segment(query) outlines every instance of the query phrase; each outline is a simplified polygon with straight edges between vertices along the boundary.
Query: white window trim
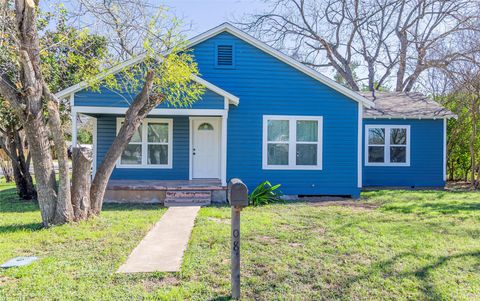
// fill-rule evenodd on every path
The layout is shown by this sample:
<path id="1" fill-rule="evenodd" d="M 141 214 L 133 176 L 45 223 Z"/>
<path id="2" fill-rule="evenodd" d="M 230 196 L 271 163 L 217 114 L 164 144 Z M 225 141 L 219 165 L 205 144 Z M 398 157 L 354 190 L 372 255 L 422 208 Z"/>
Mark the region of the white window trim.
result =
<path id="1" fill-rule="evenodd" d="M 173 151 L 173 119 L 161 118 L 147 118 L 143 120 L 141 125 L 142 129 L 142 143 L 134 143 L 142 145 L 142 164 L 121 164 L 121 156 L 118 160 L 116 166 L 118 168 L 141 168 L 164 169 L 171 169 L 172 165 L 173 157 L 172 159 Z M 149 122 L 156 123 L 168 123 L 168 161 L 166 165 L 156 164 L 157 165 L 147 164 L 147 152 L 149 144 L 160 144 L 158 143 L 148 143 L 147 140 L 147 125 Z M 125 118 L 117 118 L 117 123 L 116 130 L 117 135 Z"/>
<path id="2" fill-rule="evenodd" d="M 365 166 L 380 166 L 403 167 L 410 167 L 410 144 L 411 139 L 410 132 L 410 125 L 376 125 L 372 124 L 370 125 L 365 125 L 365 159 Z M 390 163 L 390 130 L 394 128 L 401 129 L 406 129 L 406 158 L 406 163 Z M 374 128 L 380 128 L 385 129 L 385 135 L 384 154 L 384 158 L 385 162 L 379 162 L 377 163 L 368 161 L 368 146 L 369 148 L 368 135 L 369 130 Z"/>
<path id="3" fill-rule="evenodd" d="M 322 170 L 323 148 L 323 116 L 300 116 L 278 115 L 263 115 L 263 131 L 262 164 L 262 168 L 268 170 Z M 268 152 L 268 120 L 289 120 L 289 165 L 268 165 L 268 158 L 267 160 Z M 301 142 L 296 142 L 296 122 L 297 120 L 318 121 L 318 140 L 315 144 L 317 144 L 317 165 L 296 165 L 296 144 Z M 314 144 L 314 142 L 310 143 Z"/>

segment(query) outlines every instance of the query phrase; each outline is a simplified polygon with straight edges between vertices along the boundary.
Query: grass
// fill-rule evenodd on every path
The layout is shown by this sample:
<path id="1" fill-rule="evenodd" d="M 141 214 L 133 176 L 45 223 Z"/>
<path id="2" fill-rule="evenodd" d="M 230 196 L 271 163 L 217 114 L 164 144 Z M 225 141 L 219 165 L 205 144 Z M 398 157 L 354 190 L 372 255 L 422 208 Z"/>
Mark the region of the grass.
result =
<path id="1" fill-rule="evenodd" d="M 242 295 L 245 299 L 270 300 L 480 300 L 480 194 L 474 192 L 412 191 L 377 191 L 364 193 L 361 202 L 321 203 L 310 204 L 301 202 L 246 208 L 242 213 Z M 230 209 L 226 207 L 201 208 L 183 263 L 181 272 L 129 275 L 119 275 L 114 272 L 146 232 L 165 210 L 154 206 L 108 206 L 99 218 L 85 222 L 40 230 L 40 215 L 35 205 L 17 201 L 12 188 L 4 185 L 0 197 L 0 262 L 18 255 L 36 255 L 42 259 L 30 266 L 0 271 L 0 300 L 204 300 L 227 300 L 229 295 Z"/>

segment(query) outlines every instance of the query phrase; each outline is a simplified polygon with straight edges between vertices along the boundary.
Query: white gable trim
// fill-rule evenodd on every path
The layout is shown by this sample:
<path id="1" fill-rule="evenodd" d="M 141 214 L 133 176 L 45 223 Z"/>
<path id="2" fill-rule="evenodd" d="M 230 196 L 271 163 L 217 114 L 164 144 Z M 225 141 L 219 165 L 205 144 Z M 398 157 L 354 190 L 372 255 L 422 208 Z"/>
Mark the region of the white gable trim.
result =
<path id="1" fill-rule="evenodd" d="M 208 89 L 228 99 L 229 103 L 238 106 L 239 102 L 239 97 L 236 96 L 207 81 L 197 76 L 193 76 L 193 80 L 198 83 L 202 85 Z M 127 67 L 133 65 L 142 61 L 145 57 L 145 55 L 141 55 L 132 59 L 119 64 L 105 72 L 97 76 L 97 80 L 100 80 L 111 74 L 115 74 Z M 79 83 L 63 90 L 55 94 L 59 98 L 65 98 L 71 95 L 88 87 L 88 84 L 85 80 Z"/>

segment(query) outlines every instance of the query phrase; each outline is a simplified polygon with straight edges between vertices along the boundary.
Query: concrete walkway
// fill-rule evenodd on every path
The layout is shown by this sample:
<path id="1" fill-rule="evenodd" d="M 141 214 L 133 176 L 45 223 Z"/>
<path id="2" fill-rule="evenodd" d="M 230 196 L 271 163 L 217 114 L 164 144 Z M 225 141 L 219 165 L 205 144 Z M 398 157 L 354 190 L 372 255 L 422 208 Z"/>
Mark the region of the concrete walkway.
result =
<path id="1" fill-rule="evenodd" d="M 157 272 L 176 272 L 180 270 L 183 254 L 187 246 L 194 222 L 200 208 L 199 206 L 189 206 L 187 207 L 170 207 L 162 217 L 132 252 L 125 263 L 119 268 L 118 273 Z"/>

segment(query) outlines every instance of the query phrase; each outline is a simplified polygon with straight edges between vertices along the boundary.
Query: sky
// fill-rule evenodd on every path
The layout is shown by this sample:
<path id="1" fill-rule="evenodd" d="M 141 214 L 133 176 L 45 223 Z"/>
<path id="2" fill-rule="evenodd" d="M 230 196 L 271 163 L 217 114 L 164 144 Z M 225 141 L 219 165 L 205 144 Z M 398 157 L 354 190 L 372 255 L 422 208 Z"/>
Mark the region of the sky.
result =
<path id="1" fill-rule="evenodd" d="M 193 35 L 201 33 L 210 29 L 224 22 L 233 21 L 240 18 L 246 14 L 253 14 L 262 10 L 266 5 L 260 0 L 171 0 L 159 1 L 152 0 L 151 4 L 163 3 L 172 8 L 176 15 L 192 25 L 191 32 Z"/>

